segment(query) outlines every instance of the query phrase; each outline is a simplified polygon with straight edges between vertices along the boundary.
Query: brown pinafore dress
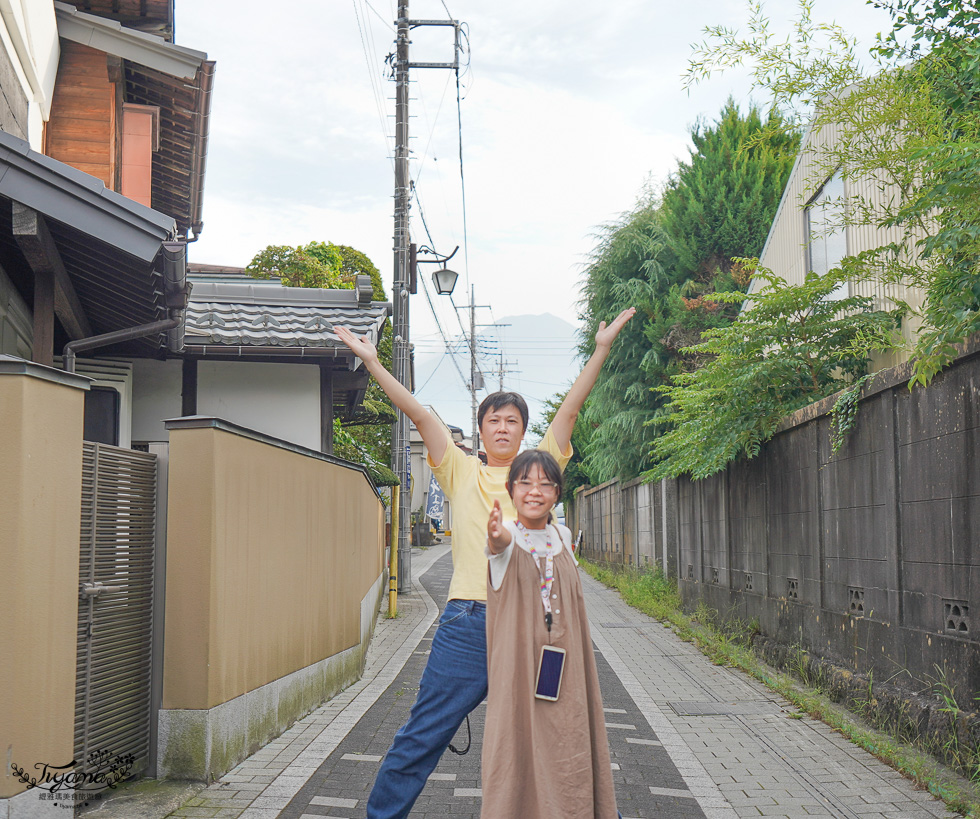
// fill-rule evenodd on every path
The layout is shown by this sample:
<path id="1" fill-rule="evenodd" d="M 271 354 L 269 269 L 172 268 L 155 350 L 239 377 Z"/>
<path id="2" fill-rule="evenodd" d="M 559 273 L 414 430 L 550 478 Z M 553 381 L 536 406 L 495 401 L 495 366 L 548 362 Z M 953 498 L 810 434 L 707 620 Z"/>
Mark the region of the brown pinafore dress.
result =
<path id="1" fill-rule="evenodd" d="M 579 573 L 567 545 L 555 556 L 552 606 L 553 622 L 549 640 L 540 593 L 540 578 L 532 556 L 516 544 L 499 591 L 488 582 L 487 633 L 489 691 L 482 757 L 482 819 L 616 819 L 617 815 L 602 701 Z M 536 699 L 533 694 L 542 646 L 549 643 L 567 650 L 559 699 L 555 702 Z"/>

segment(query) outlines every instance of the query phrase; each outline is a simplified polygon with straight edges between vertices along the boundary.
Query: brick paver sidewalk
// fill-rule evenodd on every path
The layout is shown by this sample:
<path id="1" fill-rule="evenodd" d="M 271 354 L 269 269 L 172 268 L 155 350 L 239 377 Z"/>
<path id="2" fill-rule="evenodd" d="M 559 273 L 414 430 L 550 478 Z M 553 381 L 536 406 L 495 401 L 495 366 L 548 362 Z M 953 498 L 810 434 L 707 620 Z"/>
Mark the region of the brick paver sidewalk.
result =
<path id="1" fill-rule="evenodd" d="M 848 819 L 925 819 L 954 816 L 945 806 L 823 724 L 797 715 L 791 705 L 739 671 L 713 666 L 700 652 L 652 619 L 625 605 L 617 594 L 583 575 L 604 701 L 619 807 L 626 819 L 636 818 L 841 817 Z M 380 619 L 363 680 L 306 718 L 172 815 L 247 819 L 364 818 L 367 797 L 381 759 L 413 703 L 440 605 L 444 604 L 452 567 L 447 545 L 413 554 L 414 591 L 400 597 L 398 619 Z M 467 755 L 445 754 L 417 803 L 411 817 L 478 819 L 481 787 L 479 766 L 484 706 L 471 714 L 472 742 Z M 453 744 L 465 748 L 467 737 L 464 725 Z"/>

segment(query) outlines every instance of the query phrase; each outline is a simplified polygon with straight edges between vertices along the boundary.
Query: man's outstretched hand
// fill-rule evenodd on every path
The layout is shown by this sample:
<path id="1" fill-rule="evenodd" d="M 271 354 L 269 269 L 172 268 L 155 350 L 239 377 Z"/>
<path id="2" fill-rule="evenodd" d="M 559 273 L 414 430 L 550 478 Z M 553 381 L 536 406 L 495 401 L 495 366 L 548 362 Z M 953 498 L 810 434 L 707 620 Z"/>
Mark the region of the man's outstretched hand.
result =
<path id="1" fill-rule="evenodd" d="M 600 324 L 595 336 L 596 348 L 600 347 L 609 348 L 627 322 L 632 318 L 636 311 L 636 307 L 631 307 L 622 311 L 612 322 L 608 327 L 603 320 Z"/>
<path id="2" fill-rule="evenodd" d="M 360 337 L 356 336 L 345 327 L 334 325 L 334 332 L 349 349 L 367 365 L 377 360 L 377 350 L 366 337 Z"/>

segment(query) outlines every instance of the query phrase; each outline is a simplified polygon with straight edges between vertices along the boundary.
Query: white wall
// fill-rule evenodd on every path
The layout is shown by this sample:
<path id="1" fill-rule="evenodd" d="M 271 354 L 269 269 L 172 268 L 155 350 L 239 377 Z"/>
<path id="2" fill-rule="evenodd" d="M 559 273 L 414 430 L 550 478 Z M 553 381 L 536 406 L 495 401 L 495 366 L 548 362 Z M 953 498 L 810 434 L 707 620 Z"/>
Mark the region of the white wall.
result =
<path id="1" fill-rule="evenodd" d="M 319 451 L 321 442 L 320 422 L 319 369 L 316 365 L 271 363 L 199 361 L 198 370 L 198 414 L 218 417 L 249 428 Z"/>
<path id="2" fill-rule="evenodd" d="M 319 451 L 321 442 L 319 386 L 319 367 L 311 365 L 225 361 L 199 361 L 197 415 L 212 416 Z M 137 441 L 169 441 L 163 420 L 181 417 L 182 360 L 163 361 L 139 359 L 133 361 L 133 403 L 132 440 Z"/>
<path id="3" fill-rule="evenodd" d="M 48 0 L 0 0 L 0 42 L 10 56 L 19 81 L 29 102 L 28 138 L 33 149 L 40 150 L 43 124 L 49 117 L 60 54 L 60 50 L 54 4 Z"/>
<path id="4" fill-rule="evenodd" d="M 181 416 L 181 406 L 182 360 L 171 360 L 163 361 L 144 359 L 134 359 L 133 369 L 132 440 L 142 442 L 166 442 L 170 439 L 162 421 Z"/>

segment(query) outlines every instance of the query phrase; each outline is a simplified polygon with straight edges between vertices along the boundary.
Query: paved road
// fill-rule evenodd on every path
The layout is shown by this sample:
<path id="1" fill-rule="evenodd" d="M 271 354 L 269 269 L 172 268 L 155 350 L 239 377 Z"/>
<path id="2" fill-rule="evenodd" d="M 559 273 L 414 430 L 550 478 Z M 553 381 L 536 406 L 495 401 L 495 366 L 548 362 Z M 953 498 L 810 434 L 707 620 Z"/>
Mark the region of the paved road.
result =
<path id="1" fill-rule="evenodd" d="M 944 805 L 818 721 L 798 717 L 791 705 L 739 671 L 716 667 L 656 621 L 624 605 L 618 594 L 583 576 L 604 701 L 619 809 L 627 819 L 738 819 L 742 817 L 837 817 L 841 819 L 926 819 L 955 816 Z M 186 804 L 172 815 L 250 819 L 364 818 L 367 797 L 380 760 L 412 705 L 440 606 L 444 603 L 452 566 L 446 546 L 412 557 L 417 584 L 413 593 L 400 596 L 400 617 L 381 621 L 370 651 L 364 678 Z M 471 715 L 472 745 L 465 756 L 446 753 L 416 804 L 412 819 L 477 819 L 480 809 L 480 746 L 484 706 Z M 465 725 L 453 744 L 466 747 Z"/>

